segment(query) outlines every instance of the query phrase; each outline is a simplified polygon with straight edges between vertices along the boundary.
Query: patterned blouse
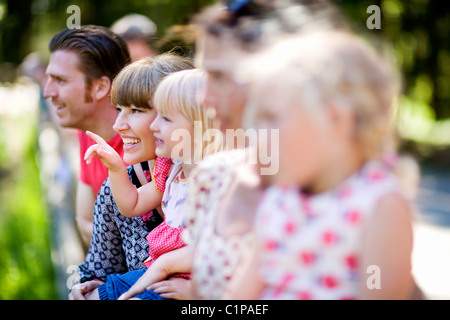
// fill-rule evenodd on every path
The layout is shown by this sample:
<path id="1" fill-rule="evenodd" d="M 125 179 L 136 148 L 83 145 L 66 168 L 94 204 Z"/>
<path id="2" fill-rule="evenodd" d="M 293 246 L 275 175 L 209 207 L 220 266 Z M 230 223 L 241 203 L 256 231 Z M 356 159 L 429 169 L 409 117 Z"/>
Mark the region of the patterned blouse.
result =
<path id="1" fill-rule="evenodd" d="M 149 246 L 146 238 L 147 234 L 162 222 L 162 218 L 156 209 L 143 216 L 128 218 L 121 215 L 112 195 L 109 179 L 108 177 L 101 187 L 95 202 L 93 216 L 93 232 L 90 246 L 84 261 L 78 268 L 78 272 L 80 276 L 80 282 L 83 282 L 94 279 L 99 279 L 105 281 L 108 274 L 122 273 L 143 268 L 143 263 L 148 257 Z M 137 188 L 151 181 L 150 166 L 148 162 L 143 162 L 136 165 L 131 165 L 127 167 L 129 177 L 132 182 Z M 161 172 L 166 172 L 168 168 L 164 167 Z"/>
<path id="2" fill-rule="evenodd" d="M 209 157 L 199 164 L 191 176 L 191 186 L 189 190 L 187 201 L 186 219 L 187 227 L 185 237 L 186 241 L 196 245 L 193 264 L 193 280 L 196 285 L 198 295 L 200 299 L 221 299 L 232 276 L 242 256 L 248 253 L 253 243 L 253 234 L 238 235 L 227 237 L 220 236 L 215 230 L 215 226 L 219 210 L 232 181 L 237 164 L 245 163 L 245 150 L 233 150 L 220 152 Z"/>
<path id="3" fill-rule="evenodd" d="M 262 295 L 261 299 L 358 299 L 360 282 L 365 280 L 364 275 L 358 273 L 363 228 L 369 222 L 379 199 L 388 194 L 398 191 L 396 178 L 380 162 L 368 162 L 362 169 L 331 191 L 311 196 L 304 195 L 297 189 L 272 186 L 267 189 L 257 213 L 256 228 L 263 245 L 262 251 L 261 276 L 268 285 Z"/>

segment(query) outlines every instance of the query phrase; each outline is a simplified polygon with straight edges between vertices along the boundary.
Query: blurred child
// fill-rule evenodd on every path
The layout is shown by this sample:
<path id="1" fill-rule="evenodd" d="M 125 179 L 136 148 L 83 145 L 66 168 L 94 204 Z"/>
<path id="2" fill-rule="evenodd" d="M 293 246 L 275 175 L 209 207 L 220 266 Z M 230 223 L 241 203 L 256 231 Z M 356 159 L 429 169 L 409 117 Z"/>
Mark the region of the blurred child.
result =
<path id="1" fill-rule="evenodd" d="M 279 144 L 279 172 L 271 178 L 275 184 L 267 188 L 256 214 L 256 227 L 258 247 L 241 279 L 225 298 L 298 299 L 409 299 L 414 285 L 411 268 L 412 234 L 411 209 L 392 170 L 395 165 L 383 160 L 385 155 L 395 151 L 391 142 L 391 118 L 397 87 L 394 74 L 388 65 L 362 40 L 349 33 L 334 31 L 324 31 L 282 41 L 253 60 L 249 70 L 251 91 L 246 115 L 253 127 L 279 130 Z"/>
<path id="2" fill-rule="evenodd" d="M 205 131 L 213 127 L 213 122 L 206 117 L 206 110 L 200 103 L 200 93 L 204 86 L 206 79 L 206 75 L 202 70 L 195 69 L 177 72 L 166 77 L 159 85 L 155 93 L 153 103 L 158 113 L 150 127 L 156 139 L 156 153 L 158 157 L 169 158 L 176 160 L 170 171 L 162 197 L 157 198 L 153 185 L 148 184 L 132 192 L 125 187 L 126 179 L 116 180 L 112 176 L 119 175 L 119 171 L 114 171 L 114 165 L 112 161 L 107 163 L 110 169 L 111 187 L 115 193 L 131 193 L 116 201 L 130 201 L 130 207 L 137 203 L 147 210 L 153 206 L 157 200 L 161 203 L 162 210 L 164 214 L 164 221 L 147 235 L 150 249 L 149 258 L 144 264 L 146 268 L 121 275 L 112 275 L 107 278 L 107 283 L 99 287 L 98 292 L 100 299 L 114 300 L 124 293 L 145 273 L 145 277 L 149 276 L 157 282 L 165 279 L 170 275 L 165 273 L 164 260 L 158 258 L 166 253 L 180 249 L 186 245 L 180 237 L 185 226 L 184 219 L 184 205 L 190 171 L 195 165 L 195 157 L 196 140 L 194 136 L 194 121 L 202 122 L 202 136 Z M 147 290 L 136 297 L 142 299 L 162 299 L 164 294 L 160 295 L 152 290 Z M 106 163 L 108 155 L 99 148 L 96 152 Z M 189 279 L 190 275 L 182 270 L 174 276 Z M 185 134 L 182 141 L 178 143 L 175 137 L 179 133 Z M 189 266 L 185 268 L 186 272 L 190 271 Z M 119 208 L 126 203 L 118 204 Z M 203 145 L 199 146 L 203 152 Z M 87 155 L 87 160 L 92 155 Z M 179 268 L 183 267 L 182 261 Z M 179 151 L 176 155 L 175 149 Z"/>

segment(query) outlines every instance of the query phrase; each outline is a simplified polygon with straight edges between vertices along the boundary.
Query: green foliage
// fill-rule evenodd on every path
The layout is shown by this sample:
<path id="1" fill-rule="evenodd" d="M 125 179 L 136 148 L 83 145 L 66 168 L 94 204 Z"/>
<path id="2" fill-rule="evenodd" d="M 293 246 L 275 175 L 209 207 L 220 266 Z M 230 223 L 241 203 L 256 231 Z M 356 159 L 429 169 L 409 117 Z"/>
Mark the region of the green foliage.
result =
<path id="1" fill-rule="evenodd" d="M 190 23 L 195 14 L 207 5 L 214 3 L 217 0 L 134 0 L 110 1 L 100 0 L 96 1 L 76 0 L 70 2 L 59 0 L 52 1 L 10 0 L 0 0 L 0 14 L 7 12 L 0 21 L 0 64 L 4 62 L 19 64 L 30 51 L 39 50 L 46 53 L 48 43 L 52 36 L 66 27 L 66 22 L 70 15 L 67 11 L 68 5 L 76 5 L 80 7 L 81 17 L 81 24 L 94 24 L 109 27 L 116 20 L 129 13 L 139 13 L 147 16 L 155 22 L 158 28 L 157 37 L 162 38 L 168 28 L 174 25 L 182 25 Z"/>
<path id="2" fill-rule="evenodd" d="M 35 162 L 36 152 L 34 145 L 36 131 L 29 118 L 27 121 L 18 121 L 17 131 L 7 133 L 3 132 L 0 136 L 4 140 L 14 134 L 25 133 L 19 140 L 22 145 L 23 154 L 19 161 L 2 161 L 9 168 L 3 168 L 5 174 L 0 179 L 0 299 L 57 299 L 57 294 L 55 289 L 49 237 L 49 222 L 46 208 L 41 189 L 38 167 Z M 0 153 L 4 155 L 10 153 L 3 141 L 0 145 Z M 2 119 L 2 123 L 12 120 Z"/>
<path id="3" fill-rule="evenodd" d="M 393 48 L 396 62 L 402 74 L 404 85 L 404 93 L 408 98 L 416 101 L 415 105 L 425 105 L 433 110 L 435 120 L 442 120 L 450 118 L 450 87 L 450 3 L 445 1 L 427 0 L 415 0 L 407 1 L 393 0 L 363 1 L 341 0 L 337 2 L 342 10 L 352 22 L 354 27 L 368 36 L 378 35 Z M 367 7 L 373 4 L 379 5 L 382 13 L 381 30 L 367 30 L 365 26 L 366 20 L 369 16 L 366 12 Z"/>
<path id="4" fill-rule="evenodd" d="M 386 44 L 390 48 L 393 59 L 400 73 L 402 82 L 403 95 L 400 99 L 397 126 L 403 144 L 402 149 L 415 154 L 420 161 L 430 161 L 434 163 L 449 164 L 450 159 L 448 150 L 450 145 L 450 2 L 433 0 L 411 0 L 407 1 L 395 0 L 335 0 L 338 5 L 351 22 L 351 26 L 369 39 L 376 39 L 377 47 Z M 381 30 L 367 30 L 366 21 L 369 16 L 366 10 L 369 5 L 378 5 L 381 9 Z"/>
<path id="5" fill-rule="evenodd" d="M 450 2 L 434 0 L 329 0 L 335 3 L 348 19 L 352 27 L 359 33 L 375 42 L 377 47 L 388 47 L 401 73 L 405 97 L 408 103 L 400 106 L 410 115 L 414 113 L 414 121 L 427 121 L 427 125 L 440 125 L 444 121 L 450 119 L 450 46 Z M 55 33 L 65 28 L 69 15 L 66 11 L 69 4 L 79 6 L 81 10 L 81 24 L 94 24 L 109 26 L 117 19 L 128 13 L 140 13 L 146 15 L 158 25 L 157 37 L 163 50 L 169 50 L 171 45 L 179 42 L 177 38 L 168 40 L 168 32 L 173 32 L 172 26 L 188 24 L 201 9 L 220 0 L 137 0 L 105 1 L 74 0 L 70 2 L 59 0 L 48 1 L 44 0 L 0 0 L 0 80 L 9 81 L 15 74 L 12 66 L 18 65 L 29 51 L 37 51 L 48 57 L 47 45 L 50 39 Z M 381 29 L 368 30 L 366 23 L 370 15 L 366 9 L 372 5 L 377 5 L 381 10 Z M 431 141 L 428 132 L 419 132 L 413 127 L 402 131 L 407 139 L 418 141 Z M 415 119 L 421 115 L 427 118 Z M 450 132 L 442 131 L 447 136 Z M 424 109 L 417 112 L 418 107 Z M 414 135 L 406 134 L 414 131 Z"/>

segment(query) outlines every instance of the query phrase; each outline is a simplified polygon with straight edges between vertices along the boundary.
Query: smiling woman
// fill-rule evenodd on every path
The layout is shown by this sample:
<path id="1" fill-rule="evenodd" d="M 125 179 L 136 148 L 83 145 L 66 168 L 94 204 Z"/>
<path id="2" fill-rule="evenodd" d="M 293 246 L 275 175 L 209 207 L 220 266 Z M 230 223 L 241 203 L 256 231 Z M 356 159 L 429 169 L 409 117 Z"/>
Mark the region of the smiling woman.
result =
<path id="1" fill-rule="evenodd" d="M 124 142 L 124 155 L 123 160 L 130 165 L 123 172 L 123 163 L 119 166 L 124 174 L 127 184 L 118 184 L 123 187 L 130 187 L 128 179 L 132 182 L 130 192 L 125 192 L 127 198 L 140 187 L 151 181 L 151 172 L 154 172 L 153 180 L 158 188 L 158 170 L 153 170 L 153 163 L 162 163 L 155 160 L 155 143 L 149 127 L 156 114 L 152 104 L 154 90 L 161 80 L 170 73 L 194 67 L 190 60 L 176 55 L 167 53 L 153 58 L 144 58 L 133 63 L 124 68 L 112 82 L 111 101 L 117 106 L 118 114 L 114 127 Z M 145 236 L 162 221 L 157 210 L 147 210 L 136 216 L 132 214 L 125 215 L 128 210 L 121 210 L 118 205 L 120 201 L 112 191 L 113 179 L 109 178 L 103 183 L 97 198 L 94 210 L 92 241 L 84 263 L 80 265 L 79 272 L 81 277 L 80 282 L 95 279 L 105 280 L 109 274 L 118 273 L 141 269 L 143 263 L 148 256 L 148 243 Z M 86 153 L 86 161 L 100 149 L 107 148 L 95 135 L 91 135 L 92 139 L 96 139 L 97 145 Z M 71 299 L 84 299 L 87 292 L 80 290 L 80 286 L 76 285 L 72 288 Z M 113 161 L 115 167 L 114 155 L 111 154 L 106 161 Z"/>

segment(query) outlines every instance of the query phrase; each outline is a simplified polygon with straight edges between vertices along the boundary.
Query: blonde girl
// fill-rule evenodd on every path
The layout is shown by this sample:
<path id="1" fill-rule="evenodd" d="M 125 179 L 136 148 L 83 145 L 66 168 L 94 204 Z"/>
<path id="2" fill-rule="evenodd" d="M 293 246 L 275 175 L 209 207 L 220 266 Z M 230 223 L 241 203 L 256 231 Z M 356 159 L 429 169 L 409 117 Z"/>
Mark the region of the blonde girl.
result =
<path id="1" fill-rule="evenodd" d="M 194 69 L 174 73 L 166 77 L 159 85 L 152 102 L 158 114 L 150 126 L 155 139 L 156 147 L 155 152 L 158 157 L 174 159 L 174 163 L 168 175 L 163 195 L 160 201 L 164 217 L 164 221 L 146 236 L 149 243 L 149 258 L 143 265 L 147 268 L 121 275 L 115 275 L 108 277 L 106 284 L 99 287 L 98 293 L 100 298 L 111 300 L 116 299 L 131 288 L 134 283 L 141 277 L 138 284 L 150 279 L 146 286 L 157 283 L 152 290 L 146 290 L 135 297 L 142 299 L 185 298 L 180 296 L 178 291 L 174 292 L 165 280 L 171 277 L 168 281 L 183 281 L 184 285 L 188 285 L 185 280 L 190 278 L 190 269 L 189 260 L 184 259 L 186 253 L 185 244 L 181 236 L 185 227 L 184 216 L 184 207 L 190 172 L 195 165 L 195 157 L 196 139 L 193 125 L 197 121 L 202 123 L 202 131 L 198 133 L 203 137 L 203 134 L 214 127 L 214 121 L 207 117 L 207 109 L 200 103 L 202 91 L 206 81 L 206 75 L 202 70 Z M 139 189 L 137 197 L 141 200 L 153 205 L 152 199 L 153 187 L 145 185 Z M 171 259 L 180 262 L 174 268 L 170 268 L 173 272 L 168 274 L 166 254 L 170 254 Z M 178 139 L 179 133 L 183 133 L 182 140 Z M 200 150 L 203 155 L 202 144 Z M 124 192 L 120 188 L 117 192 Z M 176 148 L 180 152 L 174 152 Z"/>
<path id="2" fill-rule="evenodd" d="M 135 190 L 143 185 L 157 183 L 159 188 L 164 188 L 167 167 L 160 167 L 166 163 L 155 156 L 155 140 L 149 128 L 157 113 L 151 102 L 158 84 L 167 75 L 174 72 L 195 67 L 190 60 L 168 52 L 152 58 L 144 58 L 130 64 L 121 70 L 112 83 L 111 94 L 111 99 L 117 110 L 117 117 L 113 128 L 124 142 L 124 161 L 129 165 L 125 171 L 129 181 L 135 186 Z M 109 274 L 125 272 L 142 268 L 142 264 L 148 256 L 148 243 L 145 236 L 163 220 L 157 210 L 151 210 L 138 217 L 126 218 L 121 213 L 112 194 L 109 177 L 103 184 L 99 192 L 95 203 L 93 217 L 92 240 L 84 262 L 79 266 L 80 282 L 73 287 L 69 299 L 84 299 L 86 294 L 98 286 L 100 282 L 104 282 Z M 99 278 L 100 281 L 92 281 Z"/>

